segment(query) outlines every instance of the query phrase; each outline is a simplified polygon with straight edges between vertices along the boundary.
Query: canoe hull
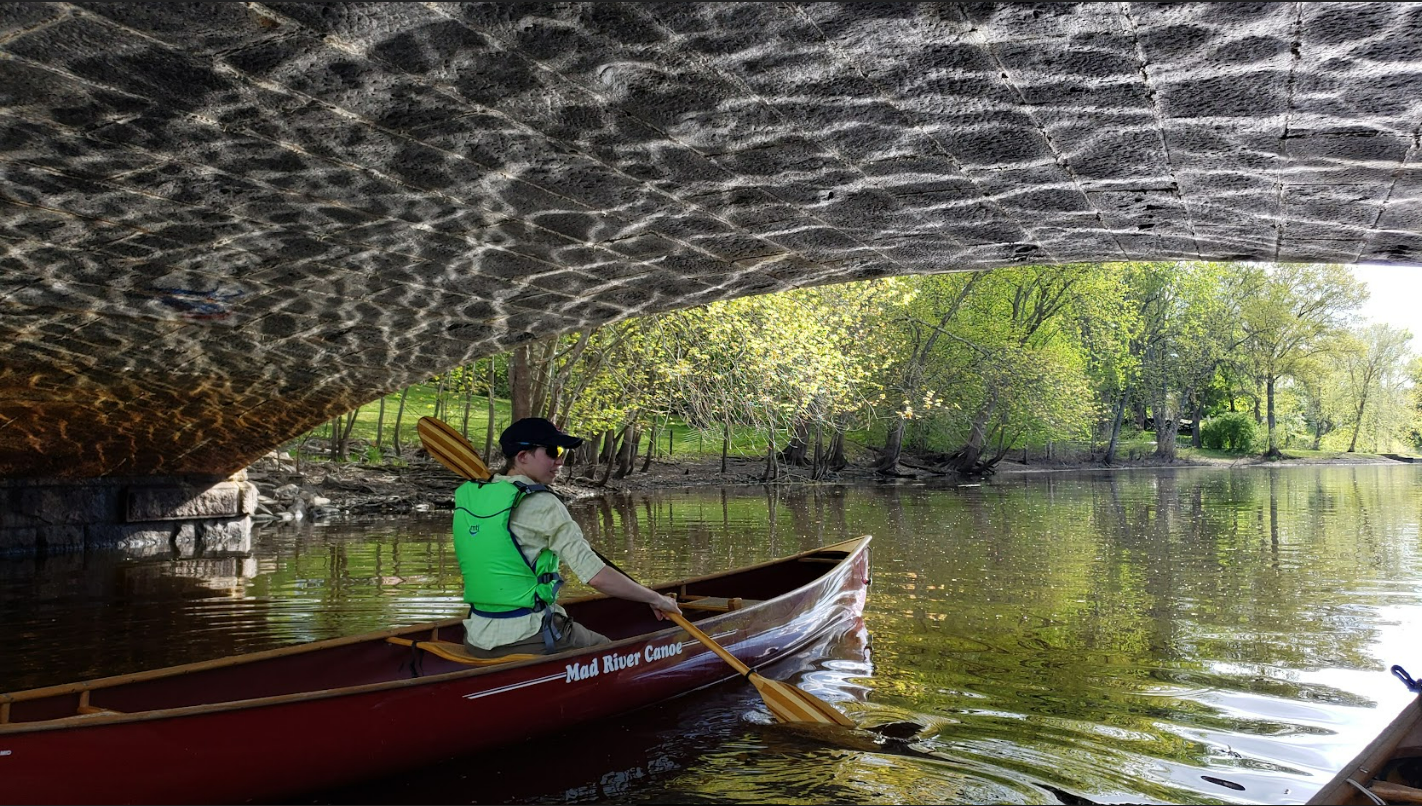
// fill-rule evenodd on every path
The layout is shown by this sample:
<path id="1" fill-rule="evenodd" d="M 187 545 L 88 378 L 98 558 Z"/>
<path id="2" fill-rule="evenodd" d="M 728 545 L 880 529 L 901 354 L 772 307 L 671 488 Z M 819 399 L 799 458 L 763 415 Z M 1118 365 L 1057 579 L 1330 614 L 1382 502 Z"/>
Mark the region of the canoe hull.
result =
<path id="1" fill-rule="evenodd" d="M 401 657 L 408 679 L 209 706 L 188 706 L 139 714 L 95 715 L 59 720 L 64 726 L 0 725 L 0 801 L 17 803 L 222 802 L 273 799 L 427 765 L 634 710 L 736 676 L 724 662 L 676 627 L 576 653 L 566 653 L 529 663 L 470 670 L 409 650 Z M 696 624 L 749 666 L 762 666 L 788 655 L 822 635 L 852 630 L 861 620 L 869 573 L 867 540 L 828 573 L 806 586 L 751 607 L 699 620 Z M 241 671 L 262 675 L 260 663 Z M 390 659 L 388 645 L 371 647 Z"/>

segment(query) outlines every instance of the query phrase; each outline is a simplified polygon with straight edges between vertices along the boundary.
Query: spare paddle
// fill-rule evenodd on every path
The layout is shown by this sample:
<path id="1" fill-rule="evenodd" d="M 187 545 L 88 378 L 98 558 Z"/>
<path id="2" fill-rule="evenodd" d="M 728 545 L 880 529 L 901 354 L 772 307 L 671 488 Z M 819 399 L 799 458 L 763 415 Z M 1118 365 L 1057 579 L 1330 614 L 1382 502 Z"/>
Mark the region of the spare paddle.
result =
<path id="1" fill-rule="evenodd" d="M 417 421 L 417 431 L 423 445 L 432 457 L 461 477 L 472 480 L 486 480 L 492 476 L 487 466 L 464 436 L 452 427 L 440 420 L 429 416 L 424 416 Z"/>
<path id="2" fill-rule="evenodd" d="M 667 613 L 667 617 L 714 652 L 754 685 L 761 695 L 770 712 L 778 721 L 790 723 L 830 723 L 852 728 L 856 724 L 828 703 L 790 684 L 767 679 L 752 670 L 679 614 Z M 461 477 L 472 480 L 483 480 L 491 477 L 489 469 L 472 445 L 456 430 L 436 418 L 424 416 L 417 423 L 417 431 L 426 450 L 438 461 Z M 626 575 L 624 571 L 598 553 L 599 557 L 614 569 Z"/>

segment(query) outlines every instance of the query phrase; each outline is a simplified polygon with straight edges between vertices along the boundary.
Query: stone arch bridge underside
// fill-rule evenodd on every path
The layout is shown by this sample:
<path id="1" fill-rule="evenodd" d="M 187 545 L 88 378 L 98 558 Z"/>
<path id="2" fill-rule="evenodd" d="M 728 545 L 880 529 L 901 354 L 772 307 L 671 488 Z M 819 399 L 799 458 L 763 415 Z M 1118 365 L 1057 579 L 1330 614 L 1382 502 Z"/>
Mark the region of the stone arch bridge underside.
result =
<path id="1" fill-rule="evenodd" d="M 1398 3 L 811 4 L 4 3 L 0 11 L 0 477 L 14 479 L 231 474 L 286 438 L 388 391 L 525 340 L 625 317 L 811 284 L 1018 264 L 1170 259 L 1416 263 L 1422 255 L 1418 128 L 1422 120 L 1422 5 Z"/>

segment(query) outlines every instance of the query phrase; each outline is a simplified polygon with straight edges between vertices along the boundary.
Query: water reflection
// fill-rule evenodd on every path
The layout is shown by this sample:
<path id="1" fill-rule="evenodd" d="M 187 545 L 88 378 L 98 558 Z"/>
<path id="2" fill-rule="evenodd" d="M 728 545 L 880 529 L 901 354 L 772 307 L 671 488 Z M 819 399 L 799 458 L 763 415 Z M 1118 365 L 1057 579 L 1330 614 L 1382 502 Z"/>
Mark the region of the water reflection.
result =
<path id="1" fill-rule="evenodd" d="M 1379 729 L 1408 698 L 1386 671 L 1391 663 L 1422 667 L 1407 631 L 1422 613 L 1418 467 L 1343 467 L 1051 474 L 1001 478 L 977 488 L 919 487 L 685 490 L 584 501 L 574 509 L 597 548 L 642 580 L 669 580 L 754 563 L 863 533 L 874 533 L 873 574 L 864 629 L 766 671 L 838 704 L 864 728 L 898 727 L 837 742 L 773 726 L 753 688 L 731 684 L 555 739 L 561 763 L 520 765 L 521 753 L 453 760 L 394 780 L 311 796 L 319 802 L 481 801 L 486 802 L 1127 802 L 1300 803 Z M 446 537 L 447 515 L 422 519 L 259 530 L 248 555 L 138 558 L 100 553 L 0 563 L 0 689 L 61 682 L 457 615 L 461 581 Z"/>

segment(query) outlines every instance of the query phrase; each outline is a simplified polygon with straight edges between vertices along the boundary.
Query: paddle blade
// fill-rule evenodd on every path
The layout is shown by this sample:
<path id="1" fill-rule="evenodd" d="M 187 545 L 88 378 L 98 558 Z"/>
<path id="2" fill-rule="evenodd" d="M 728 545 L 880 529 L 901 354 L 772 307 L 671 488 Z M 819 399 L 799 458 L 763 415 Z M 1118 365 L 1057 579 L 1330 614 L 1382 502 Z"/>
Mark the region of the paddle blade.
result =
<path id="1" fill-rule="evenodd" d="M 462 434 L 447 424 L 435 418 L 426 416 L 420 418 L 417 423 L 417 431 L 423 445 L 430 455 L 443 465 L 464 478 L 474 480 L 482 480 L 490 478 L 491 474 L 487 466 Z"/>
<path id="2" fill-rule="evenodd" d="M 793 685 L 767 679 L 753 672 L 749 677 L 751 682 L 758 689 L 772 716 L 782 723 L 821 723 L 834 724 L 846 727 L 854 727 L 855 723 L 828 703 Z"/>

